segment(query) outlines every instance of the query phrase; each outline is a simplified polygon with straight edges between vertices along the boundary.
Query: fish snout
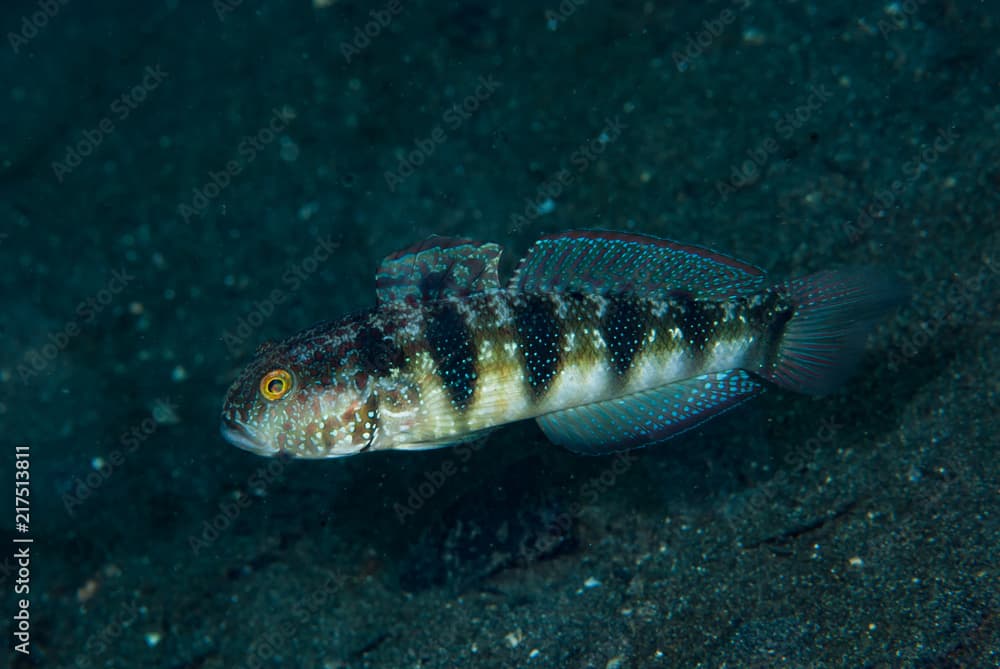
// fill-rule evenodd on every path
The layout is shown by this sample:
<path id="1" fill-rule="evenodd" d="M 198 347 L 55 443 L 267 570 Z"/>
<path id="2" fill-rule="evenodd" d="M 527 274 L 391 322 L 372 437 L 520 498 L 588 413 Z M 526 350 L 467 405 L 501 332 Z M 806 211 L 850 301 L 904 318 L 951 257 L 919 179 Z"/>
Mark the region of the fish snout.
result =
<path id="1" fill-rule="evenodd" d="M 255 430 L 246 424 L 234 419 L 224 417 L 221 422 L 220 429 L 222 435 L 228 442 L 237 447 L 259 455 L 269 456 L 278 453 L 278 449 L 265 443 L 258 436 Z"/>

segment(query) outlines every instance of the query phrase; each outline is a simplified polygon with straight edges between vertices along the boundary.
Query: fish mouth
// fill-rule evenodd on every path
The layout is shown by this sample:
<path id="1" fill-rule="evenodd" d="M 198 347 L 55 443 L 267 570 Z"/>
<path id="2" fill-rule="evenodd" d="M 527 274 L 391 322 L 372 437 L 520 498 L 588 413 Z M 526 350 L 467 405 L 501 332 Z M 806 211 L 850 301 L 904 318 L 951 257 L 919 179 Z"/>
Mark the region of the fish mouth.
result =
<path id="1" fill-rule="evenodd" d="M 233 445 L 244 450 L 260 455 L 275 455 L 279 450 L 262 442 L 257 436 L 253 429 L 239 421 L 223 418 L 220 427 L 220 431 L 224 439 Z"/>

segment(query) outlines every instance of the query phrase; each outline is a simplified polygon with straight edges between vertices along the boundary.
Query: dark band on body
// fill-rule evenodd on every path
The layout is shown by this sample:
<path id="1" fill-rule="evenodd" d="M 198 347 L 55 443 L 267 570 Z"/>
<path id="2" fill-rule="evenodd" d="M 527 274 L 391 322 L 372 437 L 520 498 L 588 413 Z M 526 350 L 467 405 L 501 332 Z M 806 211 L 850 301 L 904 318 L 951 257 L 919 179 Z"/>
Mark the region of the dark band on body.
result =
<path id="1" fill-rule="evenodd" d="M 601 334 L 607 346 L 610 364 L 620 378 L 624 378 L 630 369 L 635 358 L 641 349 L 646 336 L 646 326 L 643 312 L 635 299 L 623 296 L 610 298 L 601 323 Z"/>
<path id="2" fill-rule="evenodd" d="M 426 336 L 430 352 L 436 364 L 435 369 L 455 408 L 462 411 L 467 408 L 475 392 L 476 382 L 476 359 L 473 339 L 465 320 L 455 304 L 448 300 L 435 303 L 427 314 Z"/>
<path id="3" fill-rule="evenodd" d="M 561 325 L 556 315 L 554 302 L 547 297 L 528 294 L 513 300 L 511 304 L 513 310 L 517 339 L 524 363 L 527 383 L 536 399 L 545 394 L 551 385 L 560 367 L 561 359 Z"/>
<path id="4" fill-rule="evenodd" d="M 691 294 L 684 291 L 674 291 L 670 296 L 677 306 L 674 313 L 677 327 L 681 330 L 682 335 L 692 354 L 697 358 L 703 358 L 706 353 L 707 344 L 711 341 L 720 315 L 718 305 L 710 302 L 695 299 Z"/>

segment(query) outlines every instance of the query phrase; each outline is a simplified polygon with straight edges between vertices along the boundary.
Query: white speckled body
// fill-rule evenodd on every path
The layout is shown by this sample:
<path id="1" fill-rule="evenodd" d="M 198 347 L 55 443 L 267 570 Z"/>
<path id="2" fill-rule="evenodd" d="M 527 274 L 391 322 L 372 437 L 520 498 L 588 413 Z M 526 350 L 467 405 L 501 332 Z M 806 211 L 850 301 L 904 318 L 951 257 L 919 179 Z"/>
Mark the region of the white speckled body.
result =
<path id="1" fill-rule="evenodd" d="M 381 422 L 372 449 L 420 449 L 453 443 L 500 425 L 574 407 L 619 398 L 706 373 L 739 368 L 754 370 L 766 364 L 765 358 L 780 330 L 771 325 L 784 321 L 792 308 L 776 291 L 718 301 L 696 299 L 684 293 L 662 300 L 631 295 L 523 294 L 507 290 L 498 290 L 385 312 L 372 326 L 390 333 L 391 344 L 402 352 L 402 363 L 377 379 Z M 434 322 L 445 321 L 447 331 L 428 336 Z"/>

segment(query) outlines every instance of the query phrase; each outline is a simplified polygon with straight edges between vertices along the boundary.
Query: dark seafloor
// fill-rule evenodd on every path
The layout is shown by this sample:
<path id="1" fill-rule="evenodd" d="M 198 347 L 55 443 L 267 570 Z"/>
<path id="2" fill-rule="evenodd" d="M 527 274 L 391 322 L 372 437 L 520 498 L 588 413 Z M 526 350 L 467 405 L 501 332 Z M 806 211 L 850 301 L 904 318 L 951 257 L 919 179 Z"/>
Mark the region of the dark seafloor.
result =
<path id="1" fill-rule="evenodd" d="M 903 2 L 355 2 L 350 0 L 82 2 L 4 2 L 0 134 L 1 418 L 4 442 L 3 626 L 8 667 L 316 668 L 365 667 L 997 667 L 1000 663 L 997 291 L 1000 284 L 1000 2 L 934 0 Z M 532 423 L 500 430 L 480 448 L 291 463 L 262 459 L 227 445 L 217 433 L 222 393 L 259 343 L 372 304 L 374 270 L 381 256 L 436 232 L 504 243 L 507 270 L 539 234 L 573 228 L 627 229 L 712 246 L 786 277 L 842 265 L 887 265 L 910 283 L 913 299 L 874 332 L 860 373 L 841 392 L 817 400 L 772 389 L 764 398 L 683 438 L 617 458 L 583 458 L 548 443 Z M 15 444 L 31 445 L 30 656 L 14 651 L 17 607 L 13 501 Z"/>

